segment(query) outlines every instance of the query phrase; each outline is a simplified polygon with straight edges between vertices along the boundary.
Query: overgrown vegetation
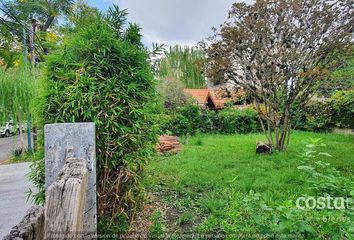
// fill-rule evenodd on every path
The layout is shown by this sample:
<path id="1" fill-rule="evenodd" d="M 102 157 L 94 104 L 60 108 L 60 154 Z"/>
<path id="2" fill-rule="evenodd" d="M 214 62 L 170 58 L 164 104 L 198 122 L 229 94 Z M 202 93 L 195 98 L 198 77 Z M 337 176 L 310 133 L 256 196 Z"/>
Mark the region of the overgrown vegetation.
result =
<path id="1" fill-rule="evenodd" d="M 338 52 L 350 51 L 353 37 L 352 27 L 354 22 L 351 0 L 323 1 L 310 0 L 306 1 L 297 1 L 265 0 L 255 2 L 254 4 L 234 3 L 229 13 L 229 20 L 219 27 L 203 46 L 207 55 L 206 64 L 206 70 L 208 77 L 215 81 L 233 81 L 251 93 L 254 98 L 260 118 L 263 122 L 262 126 L 269 142 L 278 150 L 282 151 L 286 149 L 290 141 L 292 108 L 296 101 L 302 103 L 306 102 L 319 84 L 321 80 L 337 67 Z M 347 56 L 344 54 L 339 57 Z"/>
<path id="2" fill-rule="evenodd" d="M 224 239 L 258 239 L 267 237 L 271 239 L 285 238 L 306 239 L 350 239 L 354 230 L 354 217 L 351 210 L 304 210 L 297 208 L 295 203 L 298 198 L 304 196 L 325 196 L 329 194 L 334 197 L 343 197 L 350 196 L 354 181 L 351 173 L 353 169 L 352 161 L 354 148 L 352 136 L 344 136 L 332 134 L 321 134 L 301 132 L 294 132 L 293 137 L 293 144 L 289 146 L 287 152 L 278 152 L 271 155 L 255 155 L 253 144 L 263 136 L 259 134 L 237 135 L 199 135 L 190 139 L 189 144 L 183 146 L 183 151 L 180 155 L 158 157 L 155 161 L 150 163 L 146 183 L 150 191 L 158 195 L 160 200 L 167 205 L 166 209 L 172 209 L 178 213 L 177 219 L 184 219 L 184 213 L 191 213 L 192 217 L 187 228 L 173 223 L 171 219 L 162 219 L 165 223 L 165 234 L 183 237 L 187 234 L 193 234 L 204 239 L 219 236 Z M 305 169 L 316 169 L 316 174 Z M 198 144 L 201 139 L 203 144 Z"/>
<path id="3" fill-rule="evenodd" d="M 63 46 L 48 59 L 44 89 L 38 104 L 43 124 L 48 123 L 77 122 L 96 122 L 96 138 L 98 183 L 97 181 L 99 223 L 100 231 L 110 232 L 115 234 L 126 230 L 123 223 L 128 221 L 137 208 L 142 195 L 140 187 L 140 175 L 143 170 L 147 160 L 152 152 L 155 135 L 152 118 L 148 110 L 155 97 L 155 85 L 148 61 L 148 54 L 142 46 L 140 31 L 138 25 L 130 24 L 125 31 L 126 19 L 118 7 L 114 7 L 104 16 L 95 11 L 91 12 L 89 25 L 86 21 L 84 26 L 77 24 L 71 29 L 71 33 L 66 36 Z M 42 159 L 34 165 L 42 166 Z M 39 180 L 37 175 L 36 181 L 42 181 L 43 177 Z"/>
<path id="4" fill-rule="evenodd" d="M 23 67 L 4 69 L 0 67 L 0 93 L 1 91 L 0 100 L 0 123 L 3 124 L 12 119 L 16 133 L 17 126 L 21 126 L 19 129 L 27 125 L 27 121 L 30 119 L 31 115 L 31 107 L 30 109 L 31 100 L 36 93 L 36 87 L 37 83 L 38 71 L 35 69 L 30 70 L 30 69 Z M 23 131 L 18 131 L 20 138 L 20 143 L 21 152 L 24 152 L 26 147 L 25 148 L 23 137 Z"/>
<path id="5" fill-rule="evenodd" d="M 191 103 L 193 101 L 192 100 L 184 91 L 185 88 L 183 84 L 180 80 L 173 77 L 167 77 L 169 78 L 160 79 L 158 80 L 158 84 L 157 89 L 160 96 L 160 100 L 161 104 L 164 109 L 161 109 L 162 113 L 165 109 L 165 112 L 171 113 L 175 113 L 177 109 L 187 105 Z"/>
<path id="6" fill-rule="evenodd" d="M 240 110 L 230 107 L 218 112 L 205 110 L 201 111 L 199 107 L 195 105 L 187 105 L 176 110 L 176 113 L 171 114 L 161 115 L 160 128 L 161 133 L 174 134 L 180 136 L 193 135 L 198 132 L 211 133 L 219 133 L 228 134 L 241 133 L 243 134 L 261 131 L 261 129 L 258 120 L 257 114 L 252 108 Z"/>
<path id="7" fill-rule="evenodd" d="M 345 53 L 341 53 L 339 57 L 339 60 L 343 61 L 344 59 L 344 64 L 340 67 L 331 73 L 329 77 L 326 79 L 322 80 L 317 91 L 315 92 L 317 92 L 319 96 L 323 96 L 328 98 L 332 96 L 335 92 L 340 91 L 346 91 L 354 88 L 354 45 L 352 45 L 350 49 Z M 352 56 L 348 61 L 345 61 L 346 57 L 343 57 L 344 54 L 348 55 L 348 54 Z"/>
<path id="8" fill-rule="evenodd" d="M 336 126 L 341 127 L 351 128 L 354 129 L 354 89 L 346 91 L 340 91 L 334 94 L 331 99 L 331 106 L 332 106 L 334 110 L 334 114 L 333 116 Z"/>
<path id="9" fill-rule="evenodd" d="M 354 123 L 353 119 L 354 115 L 354 90 L 348 90 L 346 91 L 338 91 L 333 94 L 330 98 L 326 99 L 309 101 L 305 106 L 300 106 L 298 105 L 294 106 L 294 115 L 292 124 L 294 128 L 299 130 L 314 131 L 330 131 L 333 127 L 346 128 L 354 129 Z"/>

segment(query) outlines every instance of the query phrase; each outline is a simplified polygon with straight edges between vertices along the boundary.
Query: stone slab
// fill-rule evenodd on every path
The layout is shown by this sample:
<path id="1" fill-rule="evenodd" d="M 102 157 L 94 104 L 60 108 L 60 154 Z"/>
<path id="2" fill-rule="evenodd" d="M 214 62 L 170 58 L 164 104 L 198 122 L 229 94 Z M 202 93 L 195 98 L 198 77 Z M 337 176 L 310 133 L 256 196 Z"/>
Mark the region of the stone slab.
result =
<path id="1" fill-rule="evenodd" d="M 97 232 L 97 206 L 96 183 L 96 158 L 95 127 L 94 123 L 64 123 L 62 124 L 49 124 L 45 125 L 45 184 L 46 190 L 57 178 L 59 173 L 64 166 L 66 157 L 73 157 L 86 159 L 86 162 L 89 174 L 88 181 L 88 186 L 86 198 L 84 221 L 84 226 L 83 228 L 84 234 L 95 235 Z M 67 156 L 69 154 L 72 156 Z"/>

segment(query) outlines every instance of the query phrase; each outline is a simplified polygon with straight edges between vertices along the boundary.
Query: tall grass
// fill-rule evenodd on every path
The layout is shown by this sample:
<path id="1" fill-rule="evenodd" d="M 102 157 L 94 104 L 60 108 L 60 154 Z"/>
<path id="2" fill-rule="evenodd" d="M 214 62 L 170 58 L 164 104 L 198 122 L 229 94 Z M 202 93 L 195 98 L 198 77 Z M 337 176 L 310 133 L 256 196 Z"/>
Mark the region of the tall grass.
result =
<path id="1" fill-rule="evenodd" d="M 354 154 L 354 136 L 305 132 L 294 132 L 292 142 L 286 152 L 277 152 L 270 155 L 256 155 L 255 150 L 256 142 L 264 138 L 262 134 L 234 135 L 199 135 L 191 137 L 188 145 L 183 145 L 183 151 L 177 155 L 156 157 L 155 161 L 150 162 L 147 171 L 145 181 L 148 190 L 160 201 L 167 205 L 166 209 L 173 209 L 179 216 L 173 217 L 165 217 L 167 231 L 171 231 L 176 234 L 183 233 L 186 229 L 178 225 L 179 219 L 188 213 L 192 215 L 188 230 L 193 233 L 214 234 L 218 233 L 233 234 L 252 231 L 263 233 L 262 226 L 270 226 L 269 221 L 256 225 L 253 221 L 258 217 L 264 219 L 267 215 L 263 212 L 257 212 L 259 208 L 244 202 L 244 196 L 248 196 L 252 191 L 261 195 L 263 200 L 275 206 L 293 206 L 297 198 L 304 195 L 317 196 L 308 181 L 309 176 L 299 170 L 298 166 L 303 165 L 303 154 L 310 139 L 320 138 L 327 145 L 318 150 L 331 154 L 333 156 L 320 159 L 340 172 L 342 178 L 352 182 Z M 322 217 L 326 213 L 319 211 L 312 211 L 313 219 L 304 217 L 307 223 L 313 225 L 318 235 L 325 236 L 341 232 L 335 227 L 322 221 Z M 296 224 L 292 209 L 285 214 L 292 227 Z M 304 237 L 303 239 L 333 239 L 331 238 L 316 238 Z M 238 237 L 229 237 L 228 239 L 249 239 Z M 250 222 L 255 225 L 249 225 L 247 229 L 243 228 Z M 226 221 L 229 224 L 223 225 Z M 248 209 L 252 214 L 248 214 Z M 349 224 L 353 225 L 352 220 Z"/>

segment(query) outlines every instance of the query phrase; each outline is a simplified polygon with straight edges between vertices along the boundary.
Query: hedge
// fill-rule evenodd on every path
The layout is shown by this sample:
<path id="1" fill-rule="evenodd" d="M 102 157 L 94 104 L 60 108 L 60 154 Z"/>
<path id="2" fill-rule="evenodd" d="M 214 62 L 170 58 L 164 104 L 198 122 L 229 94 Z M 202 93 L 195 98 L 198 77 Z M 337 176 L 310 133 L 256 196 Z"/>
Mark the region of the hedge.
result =
<path id="1" fill-rule="evenodd" d="M 293 127 L 298 130 L 315 131 L 328 131 L 334 127 L 345 128 L 354 128 L 354 90 L 349 90 L 347 91 L 338 91 L 335 93 L 328 99 L 324 101 L 311 101 L 304 107 L 294 106 L 293 112 L 295 113 L 293 117 Z"/>
<path id="2" fill-rule="evenodd" d="M 169 120 L 162 121 L 161 128 L 163 133 L 171 133 L 180 136 L 188 134 L 194 134 L 198 131 L 206 133 L 216 133 L 229 134 L 238 133 L 243 134 L 260 131 L 260 128 L 257 117 L 257 113 L 251 109 L 247 109 L 241 110 L 230 108 L 225 109 L 218 112 L 212 111 L 201 111 L 198 106 L 192 106 L 187 106 L 179 109 L 176 114 L 171 115 Z"/>
<path id="3" fill-rule="evenodd" d="M 352 128 L 354 129 L 354 88 L 353 90 L 345 91 L 339 91 L 334 94 L 331 98 L 330 103 L 334 110 L 334 113 L 332 117 L 334 122 L 337 127 Z"/>

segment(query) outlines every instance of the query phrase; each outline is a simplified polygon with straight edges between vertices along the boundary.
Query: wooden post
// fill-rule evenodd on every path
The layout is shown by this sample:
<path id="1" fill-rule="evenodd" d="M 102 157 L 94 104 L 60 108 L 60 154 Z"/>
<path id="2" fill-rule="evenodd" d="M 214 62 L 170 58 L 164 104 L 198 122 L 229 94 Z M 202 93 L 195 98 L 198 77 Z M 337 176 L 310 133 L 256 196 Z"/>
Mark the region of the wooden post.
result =
<path id="1" fill-rule="evenodd" d="M 50 185 L 56 181 L 60 172 L 65 164 L 66 159 L 73 157 L 77 157 L 85 160 L 89 174 L 88 181 L 88 188 L 86 194 L 86 201 L 84 219 L 84 225 L 85 239 L 93 239 L 97 234 L 97 213 L 96 172 L 95 127 L 95 123 L 64 123 L 62 124 L 49 124 L 45 125 L 45 188 L 48 189 Z"/>
<path id="2" fill-rule="evenodd" d="M 88 172 L 85 159 L 77 158 L 67 158 L 65 164 L 56 181 L 48 187 L 46 194 L 45 217 L 45 235 L 44 239 L 82 239 L 83 233 L 84 212 L 86 200 L 86 195 L 88 183 Z"/>

